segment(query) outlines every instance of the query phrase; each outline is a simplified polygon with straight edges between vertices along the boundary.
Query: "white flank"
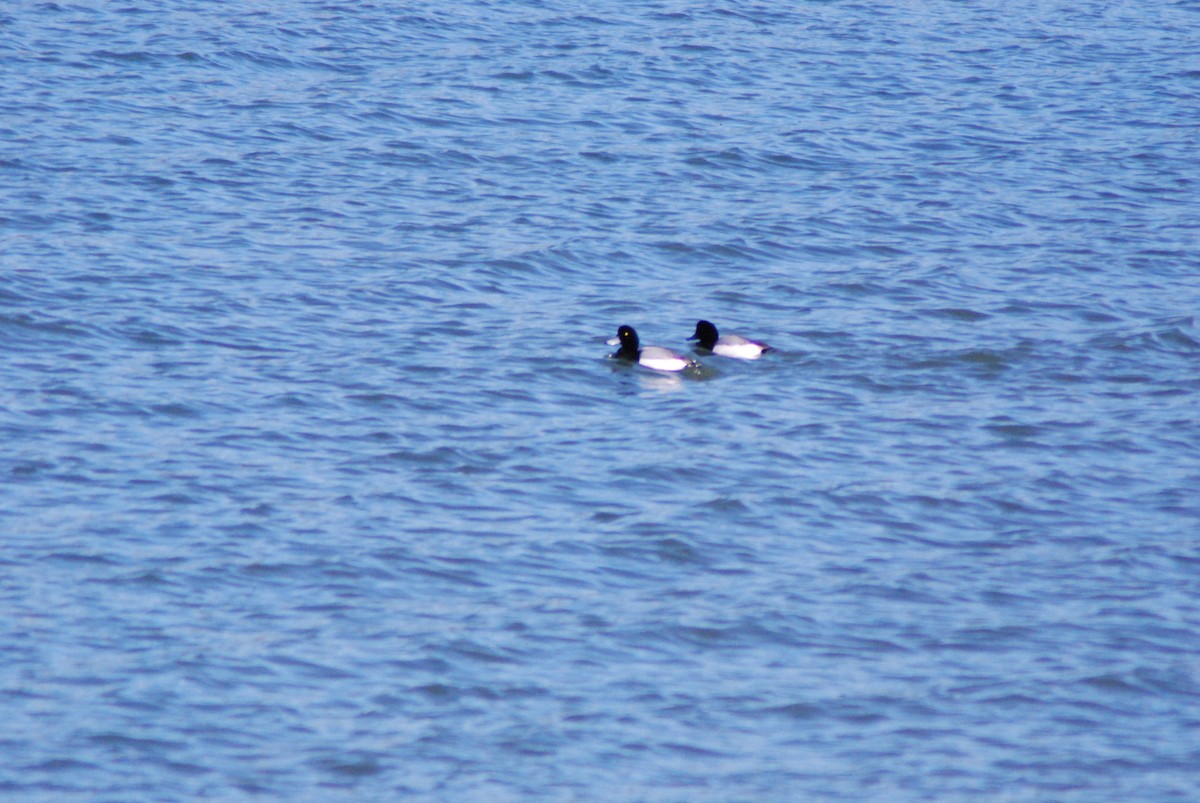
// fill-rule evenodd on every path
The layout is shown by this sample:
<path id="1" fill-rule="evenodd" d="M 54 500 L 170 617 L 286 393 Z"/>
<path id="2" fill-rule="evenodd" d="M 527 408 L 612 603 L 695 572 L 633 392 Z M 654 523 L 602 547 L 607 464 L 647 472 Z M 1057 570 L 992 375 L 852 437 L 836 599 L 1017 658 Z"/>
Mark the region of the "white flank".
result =
<path id="1" fill-rule="evenodd" d="M 756 359 L 762 355 L 764 349 L 764 345 L 750 341 L 745 341 L 738 343 L 727 343 L 718 341 L 712 350 L 715 355 L 739 359 Z"/>
<path id="2" fill-rule="evenodd" d="M 662 371 L 681 371 L 687 368 L 691 364 L 683 358 L 674 357 L 676 358 L 644 358 L 639 361 L 639 364 L 645 367 Z"/>
<path id="3" fill-rule="evenodd" d="M 644 347 L 637 362 L 642 366 L 656 370 L 677 372 L 692 366 L 693 361 L 663 347 Z"/>

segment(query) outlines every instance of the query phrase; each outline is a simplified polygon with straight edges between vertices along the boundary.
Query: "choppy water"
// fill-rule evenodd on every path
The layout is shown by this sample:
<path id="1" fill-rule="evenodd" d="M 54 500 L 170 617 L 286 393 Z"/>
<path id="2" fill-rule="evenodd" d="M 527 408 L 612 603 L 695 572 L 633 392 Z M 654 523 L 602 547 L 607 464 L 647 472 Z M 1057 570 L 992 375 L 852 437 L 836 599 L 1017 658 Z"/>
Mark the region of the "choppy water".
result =
<path id="1" fill-rule="evenodd" d="M 1200 788 L 1200 215 L 1200 13 L 1197 2 L 1043 4 L 548 2 L 423 4 L 134 4 L 15 3 L 0 11 L 0 708 L 0 790 L 16 799 L 163 800 L 190 798 L 530 800 L 1195 799 Z M 603 341 L 628 322 L 649 342 L 682 349 L 699 316 L 780 349 L 754 364 L 708 359 L 705 373 L 680 379 L 615 365 Z"/>

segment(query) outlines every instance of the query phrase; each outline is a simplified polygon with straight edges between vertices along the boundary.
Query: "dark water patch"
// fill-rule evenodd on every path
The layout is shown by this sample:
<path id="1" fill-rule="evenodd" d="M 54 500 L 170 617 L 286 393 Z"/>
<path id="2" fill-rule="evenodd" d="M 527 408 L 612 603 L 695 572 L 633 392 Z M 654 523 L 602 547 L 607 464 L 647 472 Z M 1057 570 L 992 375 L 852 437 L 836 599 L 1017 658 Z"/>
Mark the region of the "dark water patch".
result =
<path id="1" fill-rule="evenodd" d="M 973 322 L 986 320 L 992 316 L 978 311 L 955 308 L 944 308 L 929 311 L 930 315 L 966 322 Z"/>
<path id="2" fill-rule="evenodd" d="M 266 662 L 285 670 L 289 673 L 304 677 L 327 680 L 334 680 L 354 677 L 355 675 L 334 667 L 300 659 L 287 655 L 276 654 L 266 656 Z"/>
<path id="3" fill-rule="evenodd" d="M 1025 424 L 1009 423 L 987 425 L 985 428 L 1004 439 L 1013 441 L 1020 440 L 1030 440 L 1035 438 L 1044 432 L 1040 427 Z"/>
<path id="4" fill-rule="evenodd" d="M 24 770 L 32 773 L 65 774 L 77 771 L 90 771 L 100 769 L 100 765 L 76 760 L 71 758 L 56 758 L 25 766 Z"/>
<path id="5" fill-rule="evenodd" d="M 7 333 L 5 340 L 10 348 L 15 347 L 19 348 L 25 344 L 46 347 L 58 342 L 71 343 L 85 342 L 97 336 L 98 330 L 64 319 L 49 318 L 27 313 L 0 313 L 0 330 Z"/>
<path id="6" fill-rule="evenodd" d="M 179 750 L 184 747 L 184 743 L 178 741 L 130 736 L 115 732 L 100 732 L 90 736 L 89 741 L 101 746 L 115 750 L 122 753 L 149 754 Z"/>
<path id="7" fill-rule="evenodd" d="M 336 757 L 323 757 L 313 759 L 311 763 L 318 769 L 333 776 L 351 779 L 373 776 L 385 771 L 387 766 L 384 755 L 340 755 Z"/>
<path id="8" fill-rule="evenodd" d="M 50 561 L 58 561 L 70 564 L 90 564 L 102 566 L 109 566 L 118 565 L 118 562 L 107 556 L 95 554 L 69 553 L 55 552 L 57 553 L 51 553 L 46 556 Z"/>

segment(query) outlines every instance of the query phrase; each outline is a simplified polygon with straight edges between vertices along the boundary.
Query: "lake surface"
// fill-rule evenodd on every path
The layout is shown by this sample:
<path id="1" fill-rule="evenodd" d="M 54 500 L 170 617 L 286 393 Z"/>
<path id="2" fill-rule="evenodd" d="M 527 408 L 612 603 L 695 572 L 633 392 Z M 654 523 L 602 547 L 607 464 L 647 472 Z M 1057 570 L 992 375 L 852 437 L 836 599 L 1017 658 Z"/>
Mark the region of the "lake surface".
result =
<path id="1" fill-rule="evenodd" d="M 557 2 L 321 3 L 292 0 L 267 5 L 7 3 L 0 16 L 0 793 L 15 800 L 396 800 L 1196 800 L 1200 783 L 1200 5 L 1196 1 L 1053 4 Z M 701 371 L 667 376 L 608 359 L 618 324 L 681 352 L 699 317 L 777 348 L 756 363 L 704 357 Z"/>

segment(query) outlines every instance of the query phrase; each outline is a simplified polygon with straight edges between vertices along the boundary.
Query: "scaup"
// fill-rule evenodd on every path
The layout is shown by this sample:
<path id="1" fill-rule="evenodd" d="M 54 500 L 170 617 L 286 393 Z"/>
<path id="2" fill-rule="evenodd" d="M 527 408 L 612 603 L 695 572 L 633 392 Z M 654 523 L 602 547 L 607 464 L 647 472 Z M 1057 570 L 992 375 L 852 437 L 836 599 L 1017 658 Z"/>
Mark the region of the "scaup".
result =
<path id="1" fill-rule="evenodd" d="M 699 363 L 695 360 L 679 354 L 666 348 L 654 346 L 641 347 L 638 335 L 631 326 L 623 325 L 619 327 L 617 337 L 607 342 L 612 345 L 619 345 L 618 351 L 611 356 L 659 371 L 676 372 L 691 368 L 698 367 Z"/>
<path id="2" fill-rule="evenodd" d="M 720 336 L 715 325 L 705 319 L 697 322 L 695 332 L 688 340 L 698 341 L 698 347 L 719 356 L 749 360 L 756 359 L 764 353 L 773 349 L 763 343 L 745 338 L 735 334 Z"/>

